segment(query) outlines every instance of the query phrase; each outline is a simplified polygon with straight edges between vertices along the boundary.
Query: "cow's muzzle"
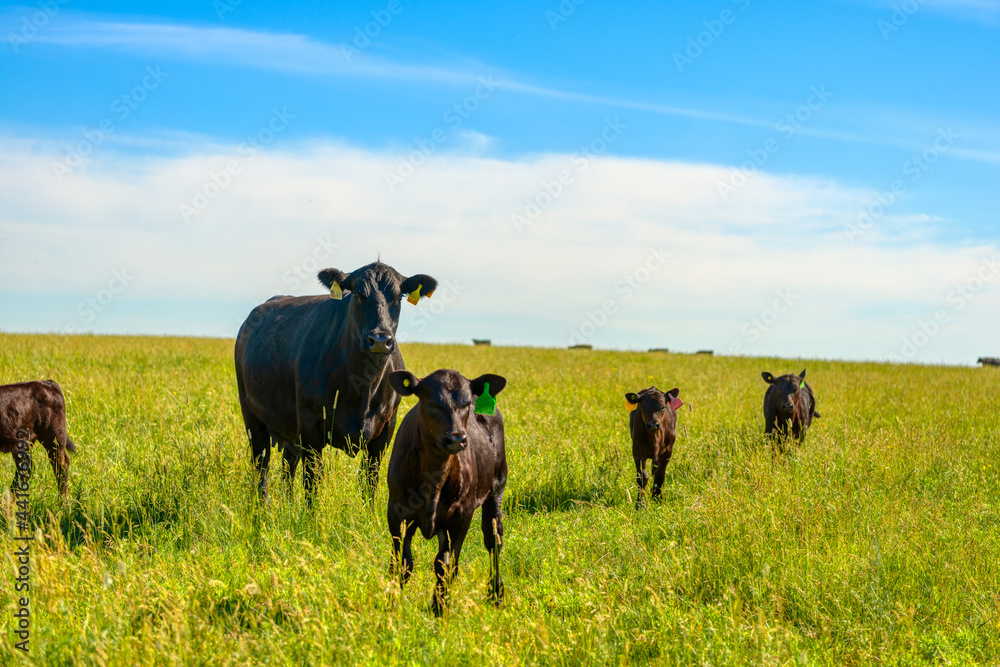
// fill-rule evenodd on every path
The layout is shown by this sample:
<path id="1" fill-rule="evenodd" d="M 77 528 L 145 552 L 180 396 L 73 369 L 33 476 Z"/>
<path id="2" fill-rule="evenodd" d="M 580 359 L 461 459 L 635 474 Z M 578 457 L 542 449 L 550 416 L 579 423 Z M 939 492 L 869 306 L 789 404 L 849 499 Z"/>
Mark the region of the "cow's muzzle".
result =
<path id="1" fill-rule="evenodd" d="M 372 333 L 367 336 L 365 343 L 366 350 L 370 353 L 377 354 L 390 354 L 395 348 L 395 342 L 393 338 L 390 334 L 376 333 Z"/>
<path id="2" fill-rule="evenodd" d="M 443 438 L 442 443 L 442 447 L 448 454 L 455 454 L 460 452 L 468 447 L 468 439 L 466 433 L 447 433 Z"/>
<path id="3" fill-rule="evenodd" d="M 647 431 L 654 432 L 660 430 L 660 425 L 657 421 L 646 422 L 646 427 Z"/>

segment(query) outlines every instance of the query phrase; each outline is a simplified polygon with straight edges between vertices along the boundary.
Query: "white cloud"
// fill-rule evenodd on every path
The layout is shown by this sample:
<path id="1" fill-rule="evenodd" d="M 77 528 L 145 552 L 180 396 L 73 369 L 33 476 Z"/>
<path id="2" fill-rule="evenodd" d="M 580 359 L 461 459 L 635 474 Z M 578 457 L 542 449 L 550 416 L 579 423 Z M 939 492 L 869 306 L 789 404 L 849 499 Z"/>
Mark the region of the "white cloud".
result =
<path id="1" fill-rule="evenodd" d="M 329 143 L 303 144 L 245 159 L 231 146 L 177 156 L 141 157 L 118 154 L 109 147 L 59 182 L 51 164 L 63 157 L 59 147 L 38 142 L 1 140 L 0 157 L 0 291 L 29 295 L 41 308 L 68 294 L 82 299 L 105 285 L 112 270 L 125 267 L 137 276 L 118 306 L 119 315 L 162 300 L 174 331 L 233 335 L 248 307 L 276 293 L 320 293 L 313 277 L 298 283 L 294 270 L 315 272 L 314 253 L 324 254 L 322 239 L 330 238 L 340 246 L 322 265 L 351 270 L 380 256 L 405 273 L 423 272 L 457 281 L 462 291 L 453 304 L 432 300 L 407 309 L 401 328 L 424 340 L 462 340 L 483 335 L 497 342 L 560 345 L 609 299 L 616 310 L 588 341 L 598 346 L 739 349 L 756 354 L 886 358 L 921 320 L 947 304 L 949 290 L 970 278 L 996 247 L 939 244 L 935 219 L 908 214 L 885 218 L 852 244 L 842 228 L 874 194 L 825 181 L 758 174 L 724 204 L 715 187 L 732 172 L 721 166 L 603 157 L 583 165 L 571 155 L 546 155 L 520 160 L 501 160 L 468 153 L 436 154 L 391 193 L 384 176 L 398 166 L 399 156 Z M 917 360 L 969 360 L 989 351 L 1000 302 L 1000 278 L 987 284 L 917 356 Z M 186 224 L 178 210 L 234 159 L 242 170 L 203 211 Z M 745 333 L 746 324 L 767 311 L 777 291 L 791 288 L 795 304 L 756 339 Z M 531 200 L 543 204 L 562 171 L 572 178 L 561 194 L 519 234 L 512 219 Z M 672 257 L 627 299 L 619 282 L 638 270 L 658 247 Z M 54 327 L 44 316 L 6 311 L 0 317 L 0 327 L 35 330 Z M 107 319 L 95 325 L 136 332 L 153 319 Z M 934 228 L 935 234 L 910 233 L 904 244 L 894 232 L 916 223 Z M 224 303 L 213 316 L 184 303 Z M 477 151 L 485 139 L 475 139 L 466 150 Z"/>

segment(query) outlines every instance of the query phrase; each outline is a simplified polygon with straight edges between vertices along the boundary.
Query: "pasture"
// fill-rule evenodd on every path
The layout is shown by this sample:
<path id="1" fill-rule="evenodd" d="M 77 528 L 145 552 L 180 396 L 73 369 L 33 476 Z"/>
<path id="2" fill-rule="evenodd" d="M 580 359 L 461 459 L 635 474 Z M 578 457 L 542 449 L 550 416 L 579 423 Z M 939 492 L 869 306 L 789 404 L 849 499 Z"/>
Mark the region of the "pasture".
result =
<path id="1" fill-rule="evenodd" d="M 406 366 L 419 376 L 447 366 L 471 377 L 490 371 L 509 381 L 498 402 L 505 420 L 510 475 L 504 504 L 506 536 L 501 562 L 508 597 L 500 610 L 487 602 L 488 559 L 476 523 L 468 538 L 447 615 L 437 620 L 429 611 L 435 543 L 414 539 L 415 574 L 402 592 L 390 576 L 384 458 L 374 507 L 362 502 L 358 461 L 329 448 L 314 510 L 305 507 L 300 474 L 289 497 L 274 464 L 270 505 L 259 505 L 236 395 L 231 339 L 0 335 L 0 383 L 52 378 L 66 394 L 69 431 L 79 448 L 72 461 L 69 500 L 62 504 L 42 448 L 35 446 L 30 510 L 36 537 L 32 543 L 31 654 L 14 650 L 14 525 L 5 526 L 0 584 L 0 663 L 7 664 L 584 664 L 662 663 L 667 664 L 998 664 L 1000 657 L 1000 373 L 990 369 L 615 352 L 404 344 Z M 635 478 L 623 394 L 653 385 L 682 390 L 677 441 L 659 503 L 635 511 Z M 761 371 L 797 372 L 805 366 L 821 412 L 800 449 L 775 459 L 763 435 Z M 14 477 L 13 461 L 6 455 L 0 463 L 3 487 Z"/>

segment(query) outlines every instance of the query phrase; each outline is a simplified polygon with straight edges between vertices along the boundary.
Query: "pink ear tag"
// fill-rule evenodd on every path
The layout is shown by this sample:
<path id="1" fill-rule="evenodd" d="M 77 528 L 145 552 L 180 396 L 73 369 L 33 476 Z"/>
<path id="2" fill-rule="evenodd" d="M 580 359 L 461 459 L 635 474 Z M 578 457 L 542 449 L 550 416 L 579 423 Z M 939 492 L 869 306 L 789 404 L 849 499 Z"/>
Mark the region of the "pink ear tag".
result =
<path id="1" fill-rule="evenodd" d="M 669 404 L 671 408 L 675 411 L 679 409 L 684 404 L 682 400 L 675 396 L 671 396 L 670 402 Z"/>

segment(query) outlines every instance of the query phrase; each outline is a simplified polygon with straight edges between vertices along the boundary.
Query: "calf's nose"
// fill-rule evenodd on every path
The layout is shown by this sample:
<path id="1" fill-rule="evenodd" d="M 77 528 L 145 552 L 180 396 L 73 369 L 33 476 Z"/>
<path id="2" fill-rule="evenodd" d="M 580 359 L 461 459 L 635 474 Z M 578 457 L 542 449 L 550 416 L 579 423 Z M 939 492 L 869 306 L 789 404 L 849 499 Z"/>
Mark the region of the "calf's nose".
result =
<path id="1" fill-rule="evenodd" d="M 447 433 L 444 438 L 444 442 L 447 449 L 451 451 L 457 451 L 463 449 L 467 446 L 467 433 Z"/>
<path id="2" fill-rule="evenodd" d="M 652 421 L 654 422 L 647 422 L 646 427 L 648 431 L 654 432 L 659 430 L 660 426 L 658 422 Z"/>
<path id="3" fill-rule="evenodd" d="M 394 341 L 391 335 L 376 333 L 372 333 L 367 336 L 366 341 L 366 345 L 369 352 L 380 354 L 387 354 L 392 352 L 394 348 Z"/>

